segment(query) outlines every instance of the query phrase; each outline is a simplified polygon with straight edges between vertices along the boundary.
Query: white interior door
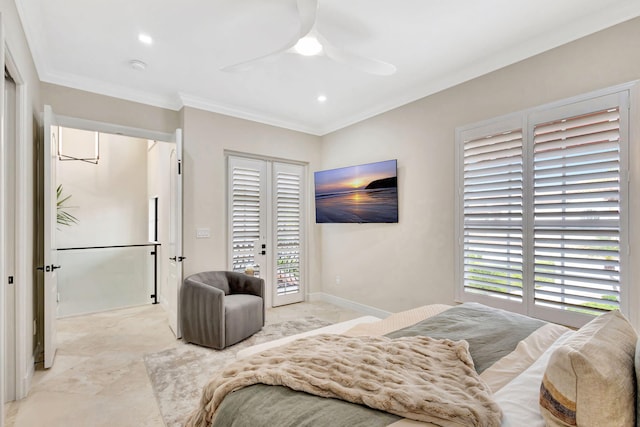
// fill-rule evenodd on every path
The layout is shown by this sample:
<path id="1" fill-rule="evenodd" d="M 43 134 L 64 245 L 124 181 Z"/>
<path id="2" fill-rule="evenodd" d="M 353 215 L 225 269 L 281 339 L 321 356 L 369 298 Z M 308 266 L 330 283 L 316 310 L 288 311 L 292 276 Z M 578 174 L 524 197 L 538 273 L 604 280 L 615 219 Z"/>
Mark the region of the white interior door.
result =
<path id="1" fill-rule="evenodd" d="M 183 170 L 182 157 L 182 130 L 177 128 L 175 136 L 175 149 L 171 151 L 170 158 L 170 220 L 169 253 L 169 262 L 167 291 L 167 306 L 169 313 L 169 324 L 176 337 L 180 339 L 181 335 L 179 320 L 179 297 L 182 284 L 182 263 L 185 258 L 182 253 L 182 174 Z"/>
<path id="2" fill-rule="evenodd" d="M 228 161 L 228 214 L 229 228 L 228 257 L 231 271 L 244 272 L 248 267 L 252 267 L 255 275 L 264 278 L 266 285 L 266 306 L 270 307 L 304 301 L 303 283 L 304 259 L 304 166 L 257 159 L 229 156 Z"/>
<path id="3" fill-rule="evenodd" d="M 53 366 L 56 349 L 57 288 L 57 275 L 56 270 L 61 267 L 57 264 L 56 229 L 57 208 L 56 187 L 56 159 L 58 135 L 58 124 L 51 107 L 45 104 L 44 111 L 44 138 L 43 149 L 44 177 L 43 189 L 44 193 L 43 215 L 44 221 L 44 264 L 43 268 L 44 278 L 44 367 L 49 368 Z"/>

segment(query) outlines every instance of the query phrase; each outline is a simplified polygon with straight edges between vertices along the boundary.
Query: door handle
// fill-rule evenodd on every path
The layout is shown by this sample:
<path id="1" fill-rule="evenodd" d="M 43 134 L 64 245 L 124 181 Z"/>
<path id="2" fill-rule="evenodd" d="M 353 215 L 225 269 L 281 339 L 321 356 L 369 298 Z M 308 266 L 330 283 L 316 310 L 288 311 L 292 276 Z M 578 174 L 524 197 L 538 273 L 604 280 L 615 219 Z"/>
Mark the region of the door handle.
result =
<path id="1" fill-rule="evenodd" d="M 176 261 L 177 259 L 177 257 L 173 256 L 175 257 L 172 257 L 168 258 L 172 261 Z"/>
<path id="2" fill-rule="evenodd" d="M 180 262 L 181 262 L 187 258 L 183 256 L 179 256 L 178 258 L 177 256 L 177 261 Z"/>
<path id="3" fill-rule="evenodd" d="M 62 267 L 59 265 L 57 266 L 52 264 L 51 267 L 51 271 L 53 271 L 57 269 L 59 269 Z"/>

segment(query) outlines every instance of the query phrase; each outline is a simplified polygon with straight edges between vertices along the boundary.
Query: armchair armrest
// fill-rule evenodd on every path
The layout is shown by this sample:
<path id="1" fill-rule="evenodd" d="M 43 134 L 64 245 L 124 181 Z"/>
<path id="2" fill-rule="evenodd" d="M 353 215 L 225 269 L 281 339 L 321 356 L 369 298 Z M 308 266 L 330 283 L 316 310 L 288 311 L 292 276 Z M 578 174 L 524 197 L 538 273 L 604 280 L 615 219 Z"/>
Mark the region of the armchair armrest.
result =
<path id="1" fill-rule="evenodd" d="M 180 312 L 181 328 L 183 337 L 188 337 L 188 341 L 217 343 L 216 348 L 224 348 L 225 336 L 225 319 L 224 302 L 225 292 L 212 284 L 202 282 L 198 276 L 194 275 L 185 279 L 185 282 L 181 289 L 181 308 Z M 200 321 L 197 319 L 208 319 L 212 316 L 217 320 L 213 322 L 208 322 Z"/>

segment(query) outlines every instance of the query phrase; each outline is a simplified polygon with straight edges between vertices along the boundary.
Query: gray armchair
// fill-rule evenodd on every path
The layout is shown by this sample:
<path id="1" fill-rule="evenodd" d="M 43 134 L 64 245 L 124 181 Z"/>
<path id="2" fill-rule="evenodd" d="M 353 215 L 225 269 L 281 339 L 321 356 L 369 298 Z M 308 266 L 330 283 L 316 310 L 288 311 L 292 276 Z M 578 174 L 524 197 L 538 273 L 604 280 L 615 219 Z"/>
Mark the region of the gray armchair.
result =
<path id="1" fill-rule="evenodd" d="M 211 271 L 194 274 L 186 278 L 181 289 L 180 308 L 180 314 L 182 338 L 187 342 L 217 349 L 223 349 L 247 338 L 260 330 L 264 325 L 265 318 L 264 295 L 264 280 L 256 277 L 252 277 L 241 273 L 222 271 Z"/>

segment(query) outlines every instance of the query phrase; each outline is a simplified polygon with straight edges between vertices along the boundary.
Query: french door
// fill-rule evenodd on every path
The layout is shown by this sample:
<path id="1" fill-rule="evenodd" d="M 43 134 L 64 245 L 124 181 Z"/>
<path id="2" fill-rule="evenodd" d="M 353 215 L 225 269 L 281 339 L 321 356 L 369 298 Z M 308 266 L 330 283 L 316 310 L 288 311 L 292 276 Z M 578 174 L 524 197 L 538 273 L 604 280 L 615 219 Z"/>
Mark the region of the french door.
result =
<path id="1" fill-rule="evenodd" d="M 297 164 L 234 156 L 228 156 L 228 258 L 231 270 L 239 272 L 253 270 L 256 275 L 266 280 L 266 306 L 276 306 L 304 301 L 305 279 L 305 228 L 305 166 Z"/>

